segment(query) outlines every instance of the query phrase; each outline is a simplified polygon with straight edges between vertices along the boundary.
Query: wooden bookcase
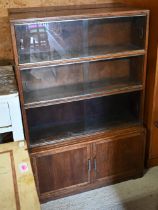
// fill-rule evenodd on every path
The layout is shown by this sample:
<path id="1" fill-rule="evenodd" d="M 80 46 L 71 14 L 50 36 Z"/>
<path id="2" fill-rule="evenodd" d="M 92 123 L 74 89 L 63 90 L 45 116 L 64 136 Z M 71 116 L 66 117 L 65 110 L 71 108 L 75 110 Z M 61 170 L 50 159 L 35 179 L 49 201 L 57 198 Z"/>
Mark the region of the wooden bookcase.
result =
<path id="1" fill-rule="evenodd" d="M 95 5 L 60 7 L 18 9 L 9 11 L 13 46 L 17 77 L 20 94 L 25 132 L 25 136 L 27 141 L 38 191 L 41 202 L 90 189 L 123 180 L 139 177 L 143 174 L 145 141 L 145 130 L 143 123 L 146 70 L 148 35 L 149 11 L 130 8 L 122 4 L 106 4 L 104 5 Z"/>

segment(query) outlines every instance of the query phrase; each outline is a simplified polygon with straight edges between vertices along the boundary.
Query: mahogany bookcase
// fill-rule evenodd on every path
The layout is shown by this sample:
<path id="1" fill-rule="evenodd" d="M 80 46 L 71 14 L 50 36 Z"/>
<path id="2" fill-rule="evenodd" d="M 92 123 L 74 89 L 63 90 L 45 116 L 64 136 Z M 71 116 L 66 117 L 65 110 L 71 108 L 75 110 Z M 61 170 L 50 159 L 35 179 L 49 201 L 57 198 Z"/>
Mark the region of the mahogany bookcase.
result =
<path id="1" fill-rule="evenodd" d="M 20 95 L 26 139 L 30 155 L 39 197 L 41 202 L 106 185 L 112 183 L 142 176 L 144 167 L 144 153 L 146 133 L 143 123 L 146 71 L 148 39 L 149 10 L 134 9 L 122 4 L 105 4 L 103 5 L 94 5 L 40 8 L 15 9 L 9 10 L 13 48 L 17 78 Z"/>

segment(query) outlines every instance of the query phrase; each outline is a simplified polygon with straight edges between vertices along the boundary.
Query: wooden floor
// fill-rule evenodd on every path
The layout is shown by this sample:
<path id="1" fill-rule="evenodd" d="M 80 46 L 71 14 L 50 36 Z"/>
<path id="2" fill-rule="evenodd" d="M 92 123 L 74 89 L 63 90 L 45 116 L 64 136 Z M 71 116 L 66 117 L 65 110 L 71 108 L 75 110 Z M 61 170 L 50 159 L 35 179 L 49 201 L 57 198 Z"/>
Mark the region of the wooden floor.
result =
<path id="1" fill-rule="evenodd" d="M 32 172 L 29 158 L 28 153 L 26 149 L 26 143 L 25 145 L 22 141 L 19 145 L 19 142 L 12 142 L 14 143 L 1 144 L 0 147 L 0 210 L 40 210 L 40 206 L 36 190 L 33 176 Z"/>

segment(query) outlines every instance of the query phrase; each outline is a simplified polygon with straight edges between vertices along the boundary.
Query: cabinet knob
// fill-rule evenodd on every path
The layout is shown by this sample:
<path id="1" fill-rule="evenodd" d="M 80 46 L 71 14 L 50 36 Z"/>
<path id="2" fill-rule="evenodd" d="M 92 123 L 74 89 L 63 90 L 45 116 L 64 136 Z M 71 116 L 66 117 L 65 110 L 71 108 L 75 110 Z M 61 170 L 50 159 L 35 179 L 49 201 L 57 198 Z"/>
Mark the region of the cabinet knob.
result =
<path id="1" fill-rule="evenodd" d="M 158 127 L 158 121 L 155 121 L 154 124 L 157 129 Z"/>

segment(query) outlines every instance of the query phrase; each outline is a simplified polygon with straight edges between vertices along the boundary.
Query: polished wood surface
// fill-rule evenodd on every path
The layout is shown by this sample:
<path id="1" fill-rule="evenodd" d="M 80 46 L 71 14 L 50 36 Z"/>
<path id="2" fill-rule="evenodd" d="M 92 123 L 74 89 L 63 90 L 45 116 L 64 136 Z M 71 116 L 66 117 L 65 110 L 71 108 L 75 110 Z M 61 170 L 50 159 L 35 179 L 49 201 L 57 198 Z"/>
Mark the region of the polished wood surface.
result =
<path id="1" fill-rule="evenodd" d="M 60 19 L 62 16 L 64 19 L 77 18 L 82 18 L 88 15 L 94 17 L 92 16 L 96 17 L 99 16 L 99 17 L 107 15 L 113 15 L 114 12 L 115 16 L 119 14 L 130 15 L 132 11 L 133 13 L 137 14 L 139 11 L 142 15 L 143 14 L 147 12 L 147 10 L 145 11 L 135 8 L 125 6 L 127 5 L 116 3 L 118 4 L 106 4 L 84 5 L 76 6 L 50 7 L 45 8 L 43 7 L 39 8 L 35 8 L 29 9 L 31 8 L 21 9 L 10 9 L 9 11 L 9 15 L 11 19 L 11 22 L 18 22 L 18 20 L 28 21 L 31 20 L 44 18 L 53 19 Z"/>
<path id="2" fill-rule="evenodd" d="M 19 64 L 18 59 L 16 58 L 18 58 L 17 54 L 17 50 L 15 50 L 15 60 L 17 65 L 19 65 L 20 70 L 22 70 L 34 67 L 54 65 L 62 65 L 84 62 L 96 61 L 110 59 L 121 58 L 133 56 L 138 56 L 145 55 L 147 51 L 143 49 L 136 49 L 131 46 L 129 49 L 127 45 L 127 48 L 121 47 L 117 49 L 118 48 L 112 49 L 116 52 L 110 53 L 108 52 L 107 54 L 105 51 L 105 55 L 103 52 L 103 55 L 99 55 L 84 57 L 80 57 L 67 60 L 68 59 L 56 60 L 46 61 L 42 62 L 34 63 Z"/>
<path id="3" fill-rule="evenodd" d="M 144 146 L 145 144 L 143 135 L 140 135 L 132 137 L 118 139 L 117 141 L 108 141 L 104 140 L 96 142 L 96 144 L 94 144 L 94 148 L 95 154 L 94 163 L 96 166 L 96 172 L 95 170 L 96 175 L 95 178 L 97 182 L 105 180 L 109 177 L 112 176 L 120 176 L 128 172 L 133 172 L 138 170 L 143 171 L 144 159 L 143 157 L 144 153 Z"/>
<path id="4" fill-rule="evenodd" d="M 62 191 L 69 190 L 69 188 L 86 185 L 91 182 L 90 181 L 90 145 L 86 144 L 85 145 L 69 146 L 69 148 L 64 148 L 56 149 L 49 151 L 50 152 L 47 151 L 44 153 L 30 156 L 33 158 L 33 163 L 35 167 L 36 181 L 38 186 L 39 194 L 40 196 L 49 195 L 51 192 L 56 193 L 60 192 L 61 193 Z"/>

